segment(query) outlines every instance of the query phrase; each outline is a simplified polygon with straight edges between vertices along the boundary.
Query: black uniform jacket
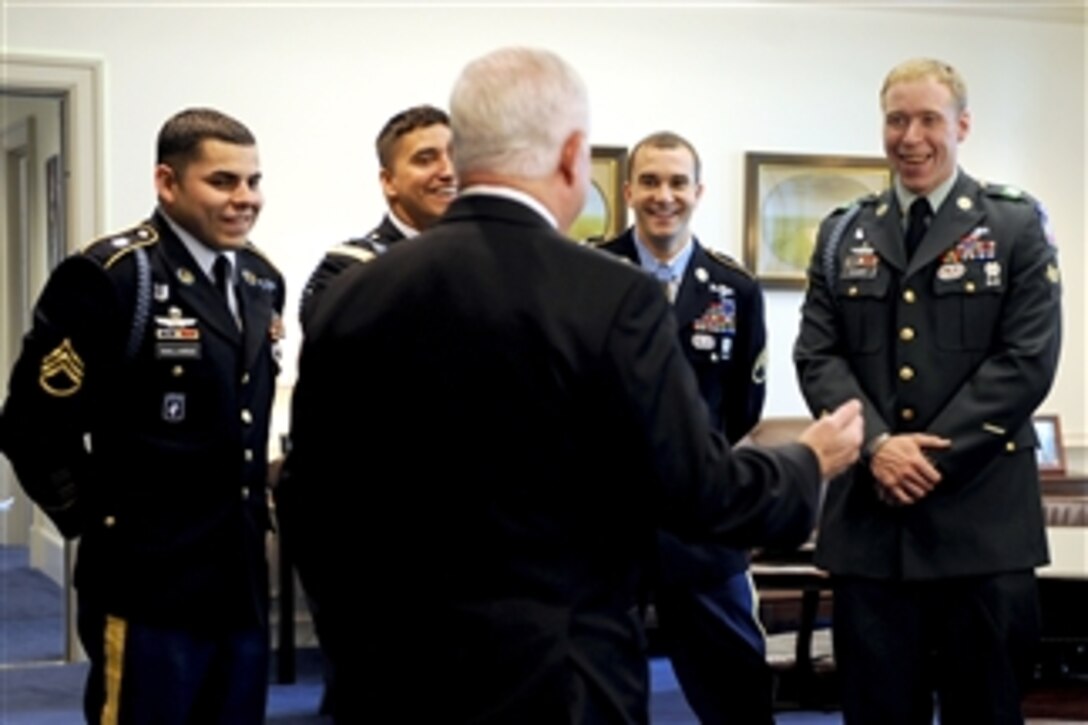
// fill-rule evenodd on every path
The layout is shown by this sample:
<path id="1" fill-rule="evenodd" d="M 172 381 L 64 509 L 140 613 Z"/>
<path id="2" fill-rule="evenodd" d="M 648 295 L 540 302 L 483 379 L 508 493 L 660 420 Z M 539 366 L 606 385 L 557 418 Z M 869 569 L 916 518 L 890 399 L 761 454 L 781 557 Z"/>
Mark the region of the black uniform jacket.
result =
<path id="1" fill-rule="evenodd" d="M 353 567 L 376 595 L 359 599 L 359 618 L 369 624 L 361 657 L 377 663 L 362 687 L 373 688 L 374 703 L 411 701 L 415 716 L 426 722 L 565 723 L 646 722 L 647 667 L 636 599 L 640 568 L 660 526 L 686 538 L 711 538 L 739 546 L 775 541 L 792 545 L 806 538 L 820 474 L 812 451 L 798 444 L 776 452 L 730 450 L 722 437 L 711 432 L 698 389 L 677 342 L 673 315 L 657 283 L 625 262 L 562 237 L 536 213 L 511 199 L 468 195 L 455 200 L 441 221 L 418 240 L 340 274 L 323 295 L 303 347 L 294 399 L 290 466 L 306 484 L 301 507 L 315 513 L 311 546 L 353 551 Z"/>
<path id="2" fill-rule="evenodd" d="M 1051 386 L 1058 360 L 1060 340 L 1060 287 L 1055 248 L 1049 243 L 1038 205 L 1022 193 L 1004 186 L 983 186 L 961 172 L 912 259 L 905 260 L 900 212 L 893 192 L 864 199 L 836 248 L 829 250 L 829 239 L 843 212 L 832 215 L 822 224 L 808 276 L 809 285 L 795 355 L 801 388 L 814 414 L 855 396 L 863 399 L 867 441 L 885 432 L 926 431 L 952 440 L 951 449 L 927 451 L 944 478 L 934 491 L 915 505 L 891 507 L 878 500 L 867 461 L 848 471 L 844 482 L 830 486 L 819 531 L 817 562 L 834 573 L 881 578 L 923 579 L 1028 569 L 1047 562 L 1031 415 Z"/>
<path id="3" fill-rule="evenodd" d="M 739 441 L 759 420 L 765 397 L 765 356 L 766 334 L 762 293 L 758 284 L 750 273 L 726 255 L 706 250 L 697 240 L 693 240 L 694 247 L 673 307 L 681 346 L 696 375 L 700 391 L 708 406 L 713 427 L 723 432 L 731 443 Z M 639 260 L 632 229 L 628 229 L 620 236 L 604 244 L 600 248 L 628 259 L 638 265 Z"/>
<path id="4" fill-rule="evenodd" d="M 730 443 L 736 443 L 758 423 L 765 397 L 765 356 L 766 334 L 762 293 L 758 284 L 749 273 L 725 255 L 708 252 L 697 240 L 693 240 L 693 251 L 681 282 L 673 308 L 679 333 L 679 343 L 695 374 L 701 395 L 707 405 L 713 428 L 724 433 Z M 747 552 L 711 545 L 677 548 L 675 538 L 666 534 L 663 539 L 664 581 L 688 584 L 718 582 L 747 568 Z M 632 228 L 600 248 L 640 264 Z"/>
<path id="5" fill-rule="evenodd" d="M 266 503 L 267 434 L 277 369 L 269 333 L 282 308 L 284 290 L 280 273 L 250 246 L 236 252 L 237 294 L 245 332 L 240 331 L 223 298 L 159 214 L 139 226 L 101 240 L 65 260 L 53 273 L 35 308 L 34 321 L 12 375 L 6 412 L 10 455 L 22 485 L 69 537 L 81 535 L 75 579 L 82 601 L 115 615 L 166 626 L 193 628 L 256 625 L 266 617 L 267 577 L 264 550 L 269 518 Z M 139 300 L 150 306 L 132 354 L 125 353 Z M 150 273 L 148 288 L 138 289 L 138 249 L 145 251 Z"/>
<path id="6" fill-rule="evenodd" d="M 401 231 L 394 225 L 387 214 L 383 218 L 380 224 L 363 237 L 351 239 L 336 246 L 329 250 L 315 269 L 303 289 L 300 306 L 300 320 L 304 333 L 308 327 L 308 322 L 318 298 L 333 278 L 353 264 L 364 263 L 385 252 L 389 247 L 405 238 Z"/>

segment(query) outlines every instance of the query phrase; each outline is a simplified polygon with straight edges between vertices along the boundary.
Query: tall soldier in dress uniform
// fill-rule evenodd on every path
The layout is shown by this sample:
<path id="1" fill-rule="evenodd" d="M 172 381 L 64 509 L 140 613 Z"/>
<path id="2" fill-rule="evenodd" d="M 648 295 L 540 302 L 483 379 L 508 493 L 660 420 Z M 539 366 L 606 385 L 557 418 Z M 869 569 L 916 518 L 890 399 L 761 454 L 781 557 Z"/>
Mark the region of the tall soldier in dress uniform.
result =
<path id="1" fill-rule="evenodd" d="M 303 291 L 300 314 L 304 330 L 317 298 L 335 276 L 353 264 L 370 260 L 401 240 L 414 237 L 434 224 L 444 212 L 456 194 L 456 180 L 450 155 L 451 135 L 448 114 L 430 105 L 420 105 L 401 111 L 388 120 L 377 137 L 376 147 L 380 168 L 380 180 L 389 210 L 378 226 L 362 238 L 351 239 L 330 249 L 311 276 Z"/>
<path id="2" fill-rule="evenodd" d="M 699 156 L 691 143 L 673 132 L 657 132 L 636 143 L 630 155 L 624 195 L 635 216 L 635 226 L 601 247 L 632 261 L 660 280 L 673 305 L 681 347 L 694 370 L 714 427 L 735 443 L 758 422 L 765 396 L 765 330 L 762 292 L 753 277 L 730 257 L 702 246 L 690 230 L 690 220 L 702 193 Z M 671 534 L 659 533 L 660 575 L 655 585 L 654 601 L 662 637 L 687 700 L 702 723 L 772 723 L 772 674 L 766 663 L 764 635 L 759 622 L 746 551 L 711 544 L 687 545 Z"/>
<path id="3" fill-rule="evenodd" d="M 1034 568 L 1048 562 L 1031 416 L 1052 385 L 1060 347 L 1060 289 L 1057 257 L 1040 204 L 1015 188 L 978 182 L 957 167 L 957 149 L 970 130 L 965 84 L 958 72 L 941 61 L 923 59 L 904 62 L 889 73 L 880 92 L 886 154 L 894 173 L 893 188 L 831 215 L 820 227 L 795 355 L 802 391 L 815 414 L 853 397 L 863 400 L 868 444 L 862 460 L 828 490 L 815 560 L 833 574 L 835 651 L 843 685 L 846 723 L 932 723 L 935 690 L 942 723 L 1020 723 L 1020 700 L 1040 627 Z"/>
<path id="4" fill-rule="evenodd" d="M 253 134 L 236 120 L 211 109 L 188 109 L 167 120 L 159 135 L 154 178 L 160 204 L 150 219 L 130 229 L 99 240 L 65 260 L 52 274 L 35 308 L 34 321 L 11 377 L 6 413 L 10 456 L 23 486 L 68 538 L 81 537 L 75 573 L 80 638 L 91 662 L 85 696 L 87 722 L 179 723 L 261 723 L 264 717 L 268 670 L 266 538 L 269 527 L 266 487 L 266 449 L 284 290 L 281 275 L 247 240 L 262 204 L 258 156 Z"/>

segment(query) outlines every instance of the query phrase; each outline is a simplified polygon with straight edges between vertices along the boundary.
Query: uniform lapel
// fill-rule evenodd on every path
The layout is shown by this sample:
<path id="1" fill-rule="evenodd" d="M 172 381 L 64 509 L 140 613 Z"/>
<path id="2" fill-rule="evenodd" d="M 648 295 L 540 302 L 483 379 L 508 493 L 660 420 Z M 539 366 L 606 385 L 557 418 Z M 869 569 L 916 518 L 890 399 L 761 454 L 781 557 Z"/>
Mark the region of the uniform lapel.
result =
<path id="1" fill-rule="evenodd" d="M 677 321 L 679 327 L 683 328 L 705 311 L 709 305 L 711 294 L 706 273 L 706 269 L 710 263 L 707 254 L 698 242 L 693 239 L 693 251 L 684 273 L 675 303 L 675 313 Z M 705 272 L 702 276 L 697 273 L 700 268 Z"/>
<path id="2" fill-rule="evenodd" d="M 198 313 L 200 320 L 221 336 L 235 344 L 241 344 L 241 335 L 236 322 L 220 294 L 211 281 L 166 222 L 162 220 L 157 226 L 173 280 L 171 282 L 179 299 Z"/>
<path id="3" fill-rule="evenodd" d="M 908 275 L 916 272 L 927 265 L 945 252 L 980 223 L 983 217 L 979 201 L 979 185 L 965 174 L 961 173 L 959 178 L 940 207 L 909 265 Z"/>
<path id="4" fill-rule="evenodd" d="M 242 255 L 237 256 L 240 269 L 240 282 L 237 288 L 243 325 L 245 370 L 251 368 L 259 352 L 271 333 L 272 313 L 271 296 L 262 289 L 260 279 L 254 271 L 246 266 Z"/>
<path id="5" fill-rule="evenodd" d="M 875 233 L 868 234 L 868 238 L 874 249 L 885 262 L 898 271 L 902 271 L 907 268 L 907 263 L 904 242 L 904 231 L 901 221 L 901 214 L 895 194 L 891 190 L 883 192 L 877 203 L 872 223 L 875 228 Z M 861 243 L 849 237 L 841 242 L 848 249 Z"/>

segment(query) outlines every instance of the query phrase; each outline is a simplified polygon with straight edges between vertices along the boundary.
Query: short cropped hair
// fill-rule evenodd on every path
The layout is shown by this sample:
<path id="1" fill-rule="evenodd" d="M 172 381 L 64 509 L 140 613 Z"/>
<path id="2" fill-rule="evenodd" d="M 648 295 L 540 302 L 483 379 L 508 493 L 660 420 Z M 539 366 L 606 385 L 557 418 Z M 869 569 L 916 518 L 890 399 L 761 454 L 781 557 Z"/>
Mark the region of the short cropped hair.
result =
<path id="1" fill-rule="evenodd" d="M 191 108 L 179 112 L 165 122 L 159 133 L 157 143 L 157 163 L 170 165 L 176 171 L 181 171 L 187 163 L 198 158 L 200 143 L 208 138 L 236 145 L 249 146 L 256 146 L 256 139 L 247 127 L 237 120 L 219 111 L 208 108 Z"/>
<path id="2" fill-rule="evenodd" d="M 632 148 L 627 166 L 627 180 L 631 181 L 636 158 L 640 151 L 646 147 L 663 149 L 684 148 L 691 153 L 694 163 L 694 182 L 699 183 L 701 176 L 701 160 L 694 146 L 686 139 L 678 134 L 668 131 L 659 131 L 645 137 Z"/>
<path id="3" fill-rule="evenodd" d="M 962 76 L 951 65 L 939 60 L 928 58 L 915 58 L 903 62 L 894 67 L 886 77 L 880 92 L 880 101 L 883 109 L 886 94 L 892 85 L 902 82 L 907 82 L 931 78 L 944 85 L 949 89 L 955 103 L 957 112 L 961 113 L 966 110 L 968 101 L 966 83 Z"/>
<path id="4" fill-rule="evenodd" d="M 381 168 L 389 170 L 393 161 L 394 149 L 398 140 L 405 135 L 417 129 L 437 125 L 450 126 L 450 119 L 446 112 L 436 107 L 424 104 L 412 107 L 398 113 L 389 119 L 378 134 L 376 141 L 376 151 Z"/>
<path id="5" fill-rule="evenodd" d="M 546 50 L 527 48 L 504 48 L 477 59 L 467 65 L 454 86 L 450 101 L 453 159 L 458 176 L 462 178 L 469 173 L 482 171 L 522 178 L 541 178 L 558 164 L 563 142 L 576 130 L 588 133 L 589 107 L 585 85 L 575 70 L 556 54 Z"/>

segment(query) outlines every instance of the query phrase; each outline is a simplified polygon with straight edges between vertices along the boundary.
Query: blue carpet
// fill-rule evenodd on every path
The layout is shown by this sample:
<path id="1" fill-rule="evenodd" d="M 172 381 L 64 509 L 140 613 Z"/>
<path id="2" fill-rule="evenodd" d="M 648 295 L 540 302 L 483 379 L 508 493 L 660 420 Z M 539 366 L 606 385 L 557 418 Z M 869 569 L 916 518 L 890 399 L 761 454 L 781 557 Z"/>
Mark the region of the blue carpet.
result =
<path id="1" fill-rule="evenodd" d="M 0 670 L 0 722 L 4 725 L 68 725 L 81 721 L 81 694 L 88 665 L 82 664 L 31 666 Z M 298 681 L 291 685 L 271 685 L 269 694 L 267 722 L 277 725 L 327 725 L 331 720 L 316 715 L 322 691 L 319 659 L 313 650 L 300 650 L 298 661 Z M 698 725 L 683 699 L 670 666 L 665 659 L 653 659 L 651 663 L 652 690 L 651 707 L 651 722 L 655 725 Z M 796 712 L 777 715 L 779 725 L 830 725 L 841 721 L 837 713 Z"/>
<path id="2" fill-rule="evenodd" d="M 0 546 L 0 664 L 40 662 L 62 659 L 64 655 L 63 596 L 60 586 L 39 570 L 29 567 L 26 546 Z"/>

